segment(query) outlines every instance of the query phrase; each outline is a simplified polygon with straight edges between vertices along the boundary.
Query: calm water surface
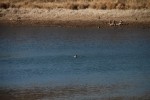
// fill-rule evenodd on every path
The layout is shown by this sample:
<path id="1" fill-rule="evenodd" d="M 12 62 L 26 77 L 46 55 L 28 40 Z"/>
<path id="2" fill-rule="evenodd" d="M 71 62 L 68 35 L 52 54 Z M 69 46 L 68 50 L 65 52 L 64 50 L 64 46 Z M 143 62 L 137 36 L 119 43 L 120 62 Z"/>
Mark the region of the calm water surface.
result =
<path id="1" fill-rule="evenodd" d="M 150 92 L 150 29 L 146 28 L 145 29 L 139 28 L 113 28 L 103 29 L 89 28 L 91 29 L 83 28 L 66 28 L 44 27 L 16 27 L 6 26 L 8 27 L 1 26 L 0 29 L 0 88 L 17 88 L 21 87 L 25 88 L 30 87 L 51 87 L 60 86 L 87 85 L 94 86 L 99 85 L 103 85 L 122 84 L 132 86 L 126 91 L 122 91 L 121 88 L 119 93 L 128 94 L 142 94 Z M 77 53 L 78 57 L 74 58 Z"/>

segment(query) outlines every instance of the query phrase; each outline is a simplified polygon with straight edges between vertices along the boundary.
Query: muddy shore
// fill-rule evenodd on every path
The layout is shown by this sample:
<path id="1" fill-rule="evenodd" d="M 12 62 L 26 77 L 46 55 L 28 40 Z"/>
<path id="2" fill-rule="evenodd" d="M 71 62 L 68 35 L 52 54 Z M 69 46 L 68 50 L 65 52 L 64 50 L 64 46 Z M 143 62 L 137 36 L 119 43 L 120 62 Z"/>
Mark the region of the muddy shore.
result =
<path id="1" fill-rule="evenodd" d="M 124 95 L 126 94 L 115 95 L 116 91 L 119 91 L 120 89 L 125 90 L 131 88 L 129 85 L 113 85 L 107 86 L 103 85 L 105 86 L 69 86 L 63 87 L 63 86 L 51 88 L 38 88 L 40 87 L 29 88 L 25 89 L 27 88 L 14 89 L 16 88 L 8 89 L 1 88 L 0 91 L 0 98 L 4 100 L 90 100 L 88 99 L 93 100 L 148 100 L 150 99 L 150 95 L 148 93 L 137 95 Z"/>
<path id="2" fill-rule="evenodd" d="M 11 8 L 7 9 L 0 9 L 0 25 L 19 25 L 17 26 L 24 25 L 31 25 L 36 26 L 34 25 L 47 26 L 52 26 L 71 27 L 95 27 L 99 28 L 108 27 L 114 27 L 131 26 L 135 26 L 150 27 L 150 11 L 149 9 L 143 10 L 145 9 L 139 10 L 103 10 L 87 9 L 79 10 L 59 9 L 50 9 L 52 10 L 44 9 L 40 9 L 36 8 L 32 9 L 28 8 L 19 8 L 21 9 L 15 8 Z M 120 25 L 110 25 L 109 22 L 111 21 L 115 21 L 116 23 L 122 22 Z"/>

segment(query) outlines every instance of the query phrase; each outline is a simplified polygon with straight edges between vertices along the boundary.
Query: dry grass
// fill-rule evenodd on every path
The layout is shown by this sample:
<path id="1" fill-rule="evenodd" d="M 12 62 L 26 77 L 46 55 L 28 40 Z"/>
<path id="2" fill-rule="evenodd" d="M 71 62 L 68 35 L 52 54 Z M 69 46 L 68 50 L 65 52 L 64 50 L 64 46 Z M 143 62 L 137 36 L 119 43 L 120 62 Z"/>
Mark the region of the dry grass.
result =
<path id="1" fill-rule="evenodd" d="M 6 9 L 10 7 L 15 8 L 44 8 L 48 9 L 61 8 L 71 9 L 75 10 L 82 9 L 90 8 L 97 9 L 150 9 L 150 0 L 0 0 L 0 8 L 2 8 Z"/>

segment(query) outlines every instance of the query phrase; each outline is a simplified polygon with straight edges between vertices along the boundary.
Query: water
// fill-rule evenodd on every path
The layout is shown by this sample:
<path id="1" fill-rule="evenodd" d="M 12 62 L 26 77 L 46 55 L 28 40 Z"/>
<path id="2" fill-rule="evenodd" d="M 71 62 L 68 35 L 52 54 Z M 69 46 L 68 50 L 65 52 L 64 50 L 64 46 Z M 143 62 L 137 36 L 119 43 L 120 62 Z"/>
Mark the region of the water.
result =
<path id="1" fill-rule="evenodd" d="M 20 88 L 43 87 L 70 86 L 101 86 L 105 85 L 109 86 L 114 85 L 127 85 L 131 88 L 126 89 L 126 91 L 120 88 L 119 94 L 137 94 L 142 94 L 150 92 L 150 29 L 146 28 L 110 28 L 106 29 L 86 28 L 67 28 L 45 27 L 21 27 L 1 26 L 0 29 L 0 88 Z M 74 58 L 74 55 L 77 55 L 77 58 Z"/>

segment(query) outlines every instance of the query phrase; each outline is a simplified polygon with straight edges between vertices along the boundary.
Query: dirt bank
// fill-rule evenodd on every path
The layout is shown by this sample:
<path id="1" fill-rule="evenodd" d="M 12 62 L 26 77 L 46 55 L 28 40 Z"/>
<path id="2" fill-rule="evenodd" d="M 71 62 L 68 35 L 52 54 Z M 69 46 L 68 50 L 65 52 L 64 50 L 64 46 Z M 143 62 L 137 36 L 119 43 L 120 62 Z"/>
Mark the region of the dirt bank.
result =
<path id="1" fill-rule="evenodd" d="M 20 25 L 38 25 L 63 26 L 69 26 L 73 27 L 75 26 L 84 27 L 89 26 L 98 27 L 113 26 L 127 26 L 140 25 L 150 26 L 150 9 L 143 10 L 145 9 L 139 10 L 115 10 L 105 10 L 87 9 L 78 10 L 62 9 L 63 8 L 57 9 L 51 9 L 27 8 L 10 8 L 8 9 L 0 9 L 0 24 L 10 24 L 15 25 L 13 24 Z M 110 25 L 109 21 L 113 22 L 114 25 Z M 118 23 L 122 20 L 121 24 Z M 114 23 L 115 20 L 116 25 Z"/>

